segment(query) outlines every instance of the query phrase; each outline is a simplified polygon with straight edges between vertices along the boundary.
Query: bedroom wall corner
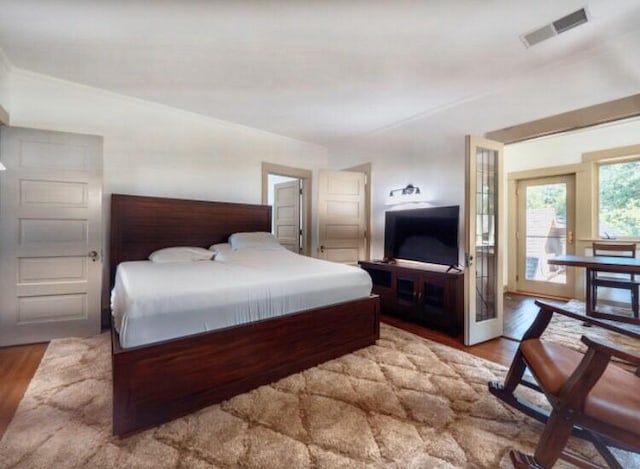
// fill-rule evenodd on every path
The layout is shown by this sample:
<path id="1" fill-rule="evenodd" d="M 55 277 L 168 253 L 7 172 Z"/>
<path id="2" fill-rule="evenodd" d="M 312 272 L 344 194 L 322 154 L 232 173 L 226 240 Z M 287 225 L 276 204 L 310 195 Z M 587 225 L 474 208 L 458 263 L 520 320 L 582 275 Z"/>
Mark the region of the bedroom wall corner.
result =
<path id="1" fill-rule="evenodd" d="M 10 104 L 10 91 L 11 65 L 8 59 L 0 47 L 0 123 L 5 125 L 9 123 L 9 115 L 11 107 Z"/>

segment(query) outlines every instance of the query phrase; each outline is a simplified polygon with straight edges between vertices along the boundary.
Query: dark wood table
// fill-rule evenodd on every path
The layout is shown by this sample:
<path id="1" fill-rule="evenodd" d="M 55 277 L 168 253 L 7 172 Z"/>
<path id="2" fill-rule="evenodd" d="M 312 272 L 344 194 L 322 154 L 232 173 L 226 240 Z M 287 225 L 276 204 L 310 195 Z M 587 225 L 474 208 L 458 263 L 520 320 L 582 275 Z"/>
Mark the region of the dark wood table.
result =
<path id="1" fill-rule="evenodd" d="M 640 259 L 636 258 L 629 258 L 598 256 L 587 256 L 563 255 L 548 259 L 548 263 L 552 265 L 562 265 L 572 267 L 581 267 L 586 269 L 586 315 L 603 319 L 614 320 L 636 324 L 640 324 L 640 320 L 632 317 L 628 317 L 595 311 L 595 305 L 593 305 L 593 298 L 592 283 L 597 272 L 605 272 L 629 274 L 640 274 Z"/>

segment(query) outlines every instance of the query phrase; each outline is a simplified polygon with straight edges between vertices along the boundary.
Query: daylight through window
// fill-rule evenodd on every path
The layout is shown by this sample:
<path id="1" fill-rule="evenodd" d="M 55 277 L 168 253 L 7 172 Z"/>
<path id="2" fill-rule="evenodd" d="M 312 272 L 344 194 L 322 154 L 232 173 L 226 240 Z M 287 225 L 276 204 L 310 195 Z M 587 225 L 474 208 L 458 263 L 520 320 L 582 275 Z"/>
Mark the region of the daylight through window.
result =
<path id="1" fill-rule="evenodd" d="M 640 159 L 599 165 L 599 236 L 603 238 L 640 238 Z"/>

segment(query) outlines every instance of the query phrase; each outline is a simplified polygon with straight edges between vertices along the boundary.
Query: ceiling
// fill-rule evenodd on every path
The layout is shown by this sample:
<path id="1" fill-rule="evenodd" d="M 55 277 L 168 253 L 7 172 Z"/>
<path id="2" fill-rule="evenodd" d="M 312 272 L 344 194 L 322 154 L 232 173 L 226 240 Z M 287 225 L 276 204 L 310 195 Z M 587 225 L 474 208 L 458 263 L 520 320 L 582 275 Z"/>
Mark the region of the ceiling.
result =
<path id="1" fill-rule="evenodd" d="M 604 47 L 615 60 L 628 60 L 628 40 L 623 52 L 620 38 L 632 38 L 640 49 L 640 0 L 562 0 L 535 0 L 316 1 L 94 0 L 0 0 L 0 46 L 13 66 L 222 119 L 322 145 L 331 144 L 438 112 L 495 90 L 502 85 L 559 64 L 570 57 Z M 591 22 L 527 49 L 519 37 L 585 6 Z"/>

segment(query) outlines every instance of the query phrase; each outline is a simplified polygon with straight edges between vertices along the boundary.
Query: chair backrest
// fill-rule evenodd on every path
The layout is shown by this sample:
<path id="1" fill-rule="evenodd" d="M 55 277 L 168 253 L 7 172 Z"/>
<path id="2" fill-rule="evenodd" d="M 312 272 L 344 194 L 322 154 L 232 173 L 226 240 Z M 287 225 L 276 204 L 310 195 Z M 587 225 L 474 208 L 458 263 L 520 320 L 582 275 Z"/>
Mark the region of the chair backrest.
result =
<path id="1" fill-rule="evenodd" d="M 634 258 L 636 254 L 636 245 L 632 243 L 630 244 L 613 244 L 593 242 L 592 247 L 594 256 L 621 257 L 630 258 Z"/>
<path id="2" fill-rule="evenodd" d="M 636 244 L 632 243 L 626 244 L 614 244 L 593 242 L 592 247 L 594 256 L 618 257 L 623 258 L 635 258 L 636 254 Z M 620 275 L 621 278 L 627 278 L 633 281 L 636 277 L 632 274 L 627 275 Z M 600 278 L 601 274 L 596 273 L 596 278 Z"/>

